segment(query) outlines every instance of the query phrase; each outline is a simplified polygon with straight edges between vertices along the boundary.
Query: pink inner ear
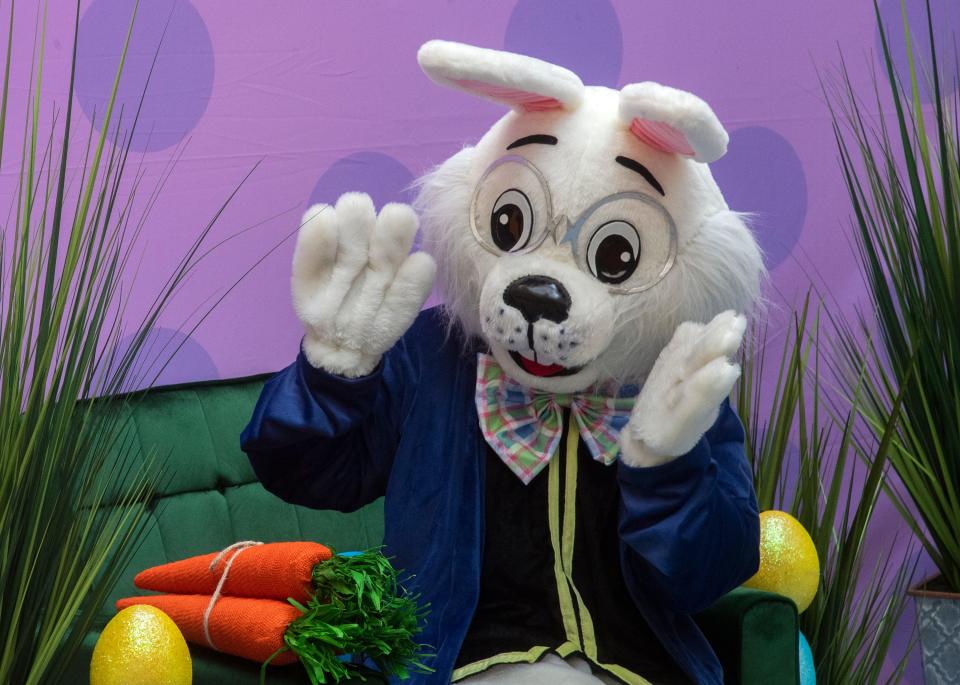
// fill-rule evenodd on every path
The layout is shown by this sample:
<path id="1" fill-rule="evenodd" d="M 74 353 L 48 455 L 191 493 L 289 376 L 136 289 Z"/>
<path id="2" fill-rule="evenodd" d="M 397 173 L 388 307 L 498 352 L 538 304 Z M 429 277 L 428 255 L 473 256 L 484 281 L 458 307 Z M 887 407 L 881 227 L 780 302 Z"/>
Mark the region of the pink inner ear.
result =
<path id="1" fill-rule="evenodd" d="M 669 153 L 673 153 L 688 156 L 694 156 L 695 152 L 689 144 L 684 135 L 677 129 L 665 123 L 637 118 L 633 118 L 630 130 L 638 139 L 656 149 Z"/>
<path id="2" fill-rule="evenodd" d="M 455 80 L 456 84 L 468 90 L 517 107 L 521 107 L 528 111 L 545 111 L 562 107 L 562 103 L 554 98 L 512 88 L 466 79 Z"/>

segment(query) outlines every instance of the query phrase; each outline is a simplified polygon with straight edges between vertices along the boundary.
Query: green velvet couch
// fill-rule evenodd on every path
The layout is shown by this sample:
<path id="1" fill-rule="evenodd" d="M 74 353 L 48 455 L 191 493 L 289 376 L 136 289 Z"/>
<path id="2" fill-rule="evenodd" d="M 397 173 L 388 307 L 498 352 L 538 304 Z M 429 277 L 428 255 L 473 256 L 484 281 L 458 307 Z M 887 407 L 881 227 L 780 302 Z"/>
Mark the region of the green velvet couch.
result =
<path id="1" fill-rule="evenodd" d="M 239 445 L 239 437 L 262 387 L 264 377 L 156 388 L 121 405 L 120 411 L 129 412 L 129 428 L 144 452 L 168 458 L 169 479 L 159 498 L 147 505 L 152 524 L 148 535 L 104 608 L 97 629 L 87 636 L 82 649 L 72 663 L 68 683 L 88 683 L 89 660 L 100 629 L 113 614 L 113 599 L 138 594 L 131 581 L 137 571 L 150 566 L 220 549 L 235 541 L 251 539 L 265 541 L 314 540 L 342 551 L 364 549 L 380 544 L 383 533 L 382 502 L 376 502 L 352 514 L 313 510 L 287 504 L 262 489 Z M 741 588 L 724 598 L 697 619 L 723 661 L 728 683 L 747 685 L 798 685 L 797 618 L 794 605 L 783 597 Z M 191 645 L 195 684 L 244 685 L 258 683 L 259 665 Z M 302 685 L 309 682 L 298 664 L 269 668 L 268 685 Z"/>

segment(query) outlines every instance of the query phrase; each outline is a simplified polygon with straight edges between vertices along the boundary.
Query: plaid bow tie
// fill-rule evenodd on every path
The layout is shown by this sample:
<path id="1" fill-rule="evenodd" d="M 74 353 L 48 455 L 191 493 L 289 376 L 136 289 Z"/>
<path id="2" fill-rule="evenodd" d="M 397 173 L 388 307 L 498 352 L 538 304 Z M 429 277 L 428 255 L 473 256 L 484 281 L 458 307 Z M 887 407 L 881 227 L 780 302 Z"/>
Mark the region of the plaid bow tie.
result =
<path id="1" fill-rule="evenodd" d="M 572 394 L 548 393 L 528 388 L 506 375 L 493 356 L 480 353 L 479 357 L 475 398 L 482 432 L 487 442 L 513 472 L 527 485 L 542 470 L 557 451 L 563 428 L 563 407 L 569 407 L 581 437 L 594 459 L 608 465 L 617 459 L 619 450 L 618 435 L 629 419 L 634 397 L 614 397 L 598 395 L 595 388 Z"/>

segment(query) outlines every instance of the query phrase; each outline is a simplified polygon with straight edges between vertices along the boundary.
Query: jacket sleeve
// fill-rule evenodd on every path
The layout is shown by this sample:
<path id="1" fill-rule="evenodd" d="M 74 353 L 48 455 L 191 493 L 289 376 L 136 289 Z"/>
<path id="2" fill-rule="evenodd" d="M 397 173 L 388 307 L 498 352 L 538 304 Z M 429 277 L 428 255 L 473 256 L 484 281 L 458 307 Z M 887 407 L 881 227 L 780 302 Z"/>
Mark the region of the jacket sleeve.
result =
<path id="1" fill-rule="evenodd" d="M 715 424 L 690 452 L 669 463 L 649 468 L 632 468 L 620 462 L 618 472 L 621 494 L 620 528 L 622 568 L 629 587 L 642 589 L 644 595 L 657 598 L 667 609 L 688 614 L 699 612 L 755 574 L 759 566 L 759 516 L 750 467 L 743 450 L 744 432 L 741 422 L 726 400 Z"/>
<path id="2" fill-rule="evenodd" d="M 399 439 L 409 385 L 413 383 L 409 360 L 401 340 L 370 375 L 355 379 L 340 377 L 312 367 L 301 352 L 294 363 L 266 382 L 248 425 L 241 434 L 241 447 L 247 453 L 255 473 L 266 489 L 288 502 L 318 508 L 353 511 L 383 495 Z"/>

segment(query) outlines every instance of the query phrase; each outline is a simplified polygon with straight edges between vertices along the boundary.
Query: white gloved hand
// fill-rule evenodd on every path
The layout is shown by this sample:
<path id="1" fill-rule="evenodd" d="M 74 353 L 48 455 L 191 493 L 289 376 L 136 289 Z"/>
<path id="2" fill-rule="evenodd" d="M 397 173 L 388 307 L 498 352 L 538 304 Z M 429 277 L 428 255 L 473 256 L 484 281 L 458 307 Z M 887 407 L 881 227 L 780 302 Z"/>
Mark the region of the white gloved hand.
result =
<path id="1" fill-rule="evenodd" d="M 706 325 L 689 322 L 679 325 L 670 343 L 662 350 L 635 403 L 630 420 L 620 436 L 621 459 L 630 466 L 647 467 L 663 464 L 689 452 L 717 419 L 721 402 L 727 397 L 740 374 L 740 367 L 730 359 L 738 350 L 746 328 L 746 319 L 732 311 L 724 311 Z"/>
<path id="2" fill-rule="evenodd" d="M 360 193 L 348 193 L 340 196 L 335 207 L 314 204 L 304 215 L 293 258 L 292 291 L 294 309 L 305 327 L 303 350 L 311 365 L 341 376 L 357 377 L 369 374 L 377 365 L 381 357 L 410 327 L 431 290 L 436 270 L 433 258 L 422 252 L 409 254 L 418 225 L 414 211 L 406 204 L 393 203 L 385 205 L 377 216 L 370 196 Z"/>

